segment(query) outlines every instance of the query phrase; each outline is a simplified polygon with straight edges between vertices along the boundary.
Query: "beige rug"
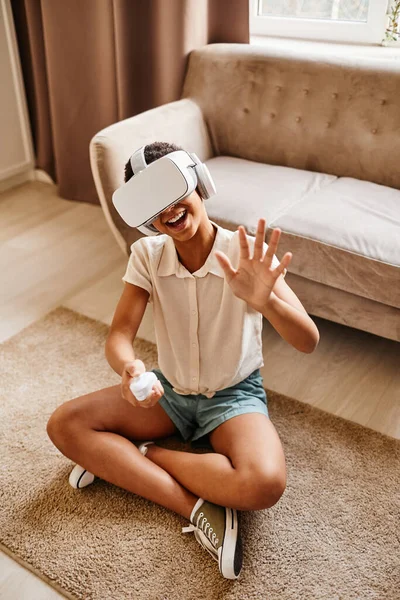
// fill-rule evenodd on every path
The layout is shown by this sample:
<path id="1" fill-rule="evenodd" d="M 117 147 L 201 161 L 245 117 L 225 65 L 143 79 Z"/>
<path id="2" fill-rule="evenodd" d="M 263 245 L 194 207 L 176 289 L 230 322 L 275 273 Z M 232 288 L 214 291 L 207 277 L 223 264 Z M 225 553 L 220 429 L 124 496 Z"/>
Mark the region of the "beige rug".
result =
<path id="1" fill-rule="evenodd" d="M 280 502 L 270 510 L 242 513 L 244 552 L 244 565 L 240 580 L 233 582 L 222 579 L 216 564 L 191 536 L 181 534 L 184 519 L 154 504 L 101 481 L 80 492 L 74 491 L 67 482 L 72 464 L 58 452 L 46 436 L 46 423 L 53 410 L 65 400 L 120 382 L 103 357 L 107 327 L 61 307 L 0 346 L 1 392 L 1 486 L 0 537 L 5 549 L 17 560 L 72 597 L 88 600 L 195 600 L 211 599 L 238 600 L 398 600 L 400 596 L 400 549 L 399 442 L 272 392 L 268 392 L 270 413 L 284 445 L 288 467 L 288 487 Z M 156 364 L 156 348 L 147 342 L 137 341 L 136 350 L 150 366 Z"/>

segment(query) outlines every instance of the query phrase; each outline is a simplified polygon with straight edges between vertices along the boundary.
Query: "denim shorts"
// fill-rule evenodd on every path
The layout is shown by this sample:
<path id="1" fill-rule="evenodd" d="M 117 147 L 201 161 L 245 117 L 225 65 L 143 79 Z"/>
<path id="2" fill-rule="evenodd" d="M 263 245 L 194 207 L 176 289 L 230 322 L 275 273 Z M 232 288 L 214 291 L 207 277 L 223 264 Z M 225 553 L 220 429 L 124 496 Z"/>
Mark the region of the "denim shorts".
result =
<path id="1" fill-rule="evenodd" d="M 152 369 L 163 385 L 164 394 L 159 403 L 172 421 L 185 441 L 194 441 L 208 434 L 224 422 L 235 416 L 250 413 L 261 413 L 268 417 L 267 398 L 263 385 L 263 380 L 258 369 L 251 374 L 247 378 L 233 386 L 217 391 L 211 399 L 202 394 L 192 395 L 182 395 L 175 392 L 169 382 L 158 369 Z"/>

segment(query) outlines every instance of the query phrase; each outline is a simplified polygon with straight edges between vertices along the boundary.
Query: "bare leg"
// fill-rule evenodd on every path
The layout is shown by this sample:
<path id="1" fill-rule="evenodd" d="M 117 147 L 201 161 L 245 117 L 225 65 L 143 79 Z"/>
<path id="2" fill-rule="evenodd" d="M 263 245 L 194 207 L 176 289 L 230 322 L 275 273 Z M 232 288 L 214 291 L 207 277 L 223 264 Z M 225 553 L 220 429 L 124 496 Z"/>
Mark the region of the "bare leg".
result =
<path id="1" fill-rule="evenodd" d="M 210 440 L 216 453 L 197 454 L 170 450 L 154 445 L 148 447 L 147 457 L 166 471 L 194 494 L 216 504 L 240 510 L 255 510 L 272 507 L 281 496 L 285 488 L 286 480 L 286 470 L 283 450 L 277 432 L 269 419 L 262 414 L 252 413 L 237 416 L 225 422 L 211 433 Z"/>
<path id="2" fill-rule="evenodd" d="M 176 433 L 175 427 L 160 405 L 147 409 L 134 407 L 120 396 L 120 386 L 113 386 L 67 402 L 58 408 L 50 418 L 47 429 L 50 438 L 59 450 L 67 457 L 98 477 L 159 504 L 189 519 L 192 509 L 199 498 L 187 490 L 162 468 L 143 456 L 129 439 L 144 440 L 160 438 Z"/>

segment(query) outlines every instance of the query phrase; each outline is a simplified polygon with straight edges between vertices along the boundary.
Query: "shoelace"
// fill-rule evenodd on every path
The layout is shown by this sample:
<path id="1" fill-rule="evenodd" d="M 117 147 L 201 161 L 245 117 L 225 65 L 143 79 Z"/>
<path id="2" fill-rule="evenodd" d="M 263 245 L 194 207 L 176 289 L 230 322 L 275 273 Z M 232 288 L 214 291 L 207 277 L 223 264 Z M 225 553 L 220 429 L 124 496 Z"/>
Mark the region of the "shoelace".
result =
<path id="1" fill-rule="evenodd" d="M 215 561 L 219 562 L 218 554 L 211 544 L 205 536 L 200 530 L 194 530 L 194 535 L 196 539 L 199 543 L 210 555 Z"/>
<path id="2" fill-rule="evenodd" d="M 212 544 L 216 550 L 219 539 L 210 524 L 206 517 L 205 517 L 203 512 L 200 512 L 197 521 L 196 525 L 192 524 L 190 526 L 181 528 L 183 533 L 194 532 L 199 531 L 203 533 Z"/>

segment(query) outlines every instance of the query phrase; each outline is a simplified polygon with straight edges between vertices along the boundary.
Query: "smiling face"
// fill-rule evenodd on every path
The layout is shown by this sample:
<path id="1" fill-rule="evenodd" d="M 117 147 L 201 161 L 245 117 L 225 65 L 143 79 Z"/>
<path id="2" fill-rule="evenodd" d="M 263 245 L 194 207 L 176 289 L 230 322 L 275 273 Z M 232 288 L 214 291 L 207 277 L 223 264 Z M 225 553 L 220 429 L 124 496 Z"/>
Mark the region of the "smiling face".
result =
<path id="1" fill-rule="evenodd" d="M 171 207 L 164 211 L 152 224 L 160 233 L 166 234 L 179 242 L 183 242 L 192 238 L 197 232 L 201 224 L 206 222 L 208 217 L 204 207 L 204 203 L 197 192 L 193 191 L 190 195 Z"/>

